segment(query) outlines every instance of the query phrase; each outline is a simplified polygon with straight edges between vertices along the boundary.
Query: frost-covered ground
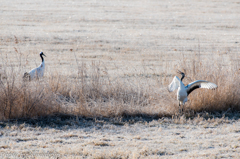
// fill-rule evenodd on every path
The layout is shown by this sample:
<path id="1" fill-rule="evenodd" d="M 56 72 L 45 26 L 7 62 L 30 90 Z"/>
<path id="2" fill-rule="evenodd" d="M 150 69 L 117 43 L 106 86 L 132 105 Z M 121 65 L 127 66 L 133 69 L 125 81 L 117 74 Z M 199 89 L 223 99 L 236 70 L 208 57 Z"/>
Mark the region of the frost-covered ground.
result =
<path id="1" fill-rule="evenodd" d="M 219 65 L 228 67 L 233 66 L 239 61 L 240 32 L 240 2 L 235 0 L 225 1 L 186 1 L 135 0 L 131 1 L 117 0 L 85 0 L 81 1 L 69 0 L 56 1 L 52 0 L 45 1 L 29 0 L 13 0 L 1 2 L 0 11 L 0 70 L 6 66 L 17 67 L 21 65 L 24 72 L 39 64 L 38 52 L 43 51 L 46 56 L 46 76 L 55 71 L 62 75 L 72 77 L 76 76 L 78 69 L 77 63 L 83 62 L 101 61 L 107 69 L 111 77 L 130 77 L 136 74 L 140 76 L 160 74 L 167 72 L 172 75 L 175 69 L 190 56 L 198 55 L 202 60 L 211 63 L 212 59 L 219 59 Z M 59 117 L 49 118 L 49 122 L 41 121 L 2 122 L 0 132 L 0 156 L 16 158 L 34 157 L 39 158 L 56 157 L 65 158 L 146 158 L 219 158 L 223 157 L 230 158 L 240 158 L 240 127 L 239 114 L 235 118 L 215 117 L 205 119 L 197 116 L 190 120 L 184 118 L 176 119 L 167 118 L 159 119 L 140 119 L 136 118 L 128 119 L 88 119 L 72 117 L 71 119 L 63 119 Z"/>
<path id="2" fill-rule="evenodd" d="M 171 119 L 167 118 L 157 119 L 135 117 L 127 119 L 92 119 L 61 116 L 44 119 L 32 119 L 32 120 L 7 123 L 1 123 L 1 139 L 0 144 L 1 146 L 0 155 L 16 158 L 16 154 L 23 158 L 27 157 L 46 158 L 44 157 L 77 158 L 165 158 L 223 158 L 240 158 L 240 123 L 239 119 L 213 118 L 207 120 L 201 117 L 195 117 L 194 119 L 176 118 Z"/>

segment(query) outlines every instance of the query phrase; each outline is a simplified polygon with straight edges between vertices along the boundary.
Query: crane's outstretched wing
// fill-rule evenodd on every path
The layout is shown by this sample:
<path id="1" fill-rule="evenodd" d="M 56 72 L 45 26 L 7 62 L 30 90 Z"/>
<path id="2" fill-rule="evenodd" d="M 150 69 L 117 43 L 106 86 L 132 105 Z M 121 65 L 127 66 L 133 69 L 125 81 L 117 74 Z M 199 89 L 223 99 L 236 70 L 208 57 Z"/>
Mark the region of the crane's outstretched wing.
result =
<path id="1" fill-rule="evenodd" d="M 178 89 L 179 85 L 179 83 L 182 81 L 176 76 L 175 76 L 172 81 L 169 85 L 168 88 L 169 92 L 171 92 L 177 89 Z"/>
<path id="2" fill-rule="evenodd" d="M 218 87 L 217 85 L 211 82 L 210 82 L 203 80 L 198 80 L 196 81 L 195 81 L 189 84 L 185 87 L 187 91 L 188 95 L 194 90 L 198 88 L 201 88 L 214 89 Z"/>

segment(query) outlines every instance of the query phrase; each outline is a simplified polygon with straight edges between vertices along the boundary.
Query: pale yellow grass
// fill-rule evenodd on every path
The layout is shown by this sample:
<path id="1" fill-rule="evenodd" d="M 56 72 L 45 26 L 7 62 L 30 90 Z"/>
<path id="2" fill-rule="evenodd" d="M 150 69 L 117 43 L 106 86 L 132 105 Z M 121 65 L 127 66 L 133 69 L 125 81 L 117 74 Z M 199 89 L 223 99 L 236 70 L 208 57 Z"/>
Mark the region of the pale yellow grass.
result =
<path id="1" fill-rule="evenodd" d="M 176 1 L 172 2 L 166 1 L 53 1 L 13 1 L 3 1 L 1 7 L 0 36 L 1 55 L 0 68 L 1 79 L 0 90 L 1 121 L 1 130 L 0 155 L 27 158 L 35 157 L 40 158 L 56 157 L 65 158 L 222 158 L 239 158 L 239 101 L 239 67 L 240 17 L 239 2 L 235 1 Z M 217 90 L 203 90 L 199 89 L 190 94 L 189 101 L 185 104 L 185 116 L 174 116 L 178 111 L 178 103 L 176 99 L 176 92 L 171 93 L 167 92 L 167 86 L 175 75 L 178 69 L 186 72 L 185 84 L 198 79 L 208 80 L 215 83 L 219 86 Z M 42 80 L 23 83 L 22 78 L 23 73 L 39 65 L 40 61 L 38 54 L 42 50 L 46 55 L 46 69 L 45 76 Z"/>

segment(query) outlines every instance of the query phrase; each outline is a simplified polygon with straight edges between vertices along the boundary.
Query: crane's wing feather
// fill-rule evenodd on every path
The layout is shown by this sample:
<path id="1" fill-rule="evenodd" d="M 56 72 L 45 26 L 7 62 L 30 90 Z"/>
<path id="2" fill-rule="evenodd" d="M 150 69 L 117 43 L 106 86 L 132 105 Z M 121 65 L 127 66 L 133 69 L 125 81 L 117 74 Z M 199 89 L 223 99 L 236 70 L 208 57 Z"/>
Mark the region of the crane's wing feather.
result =
<path id="1" fill-rule="evenodd" d="M 175 76 L 170 84 L 169 83 L 168 90 L 171 92 L 175 90 L 178 89 L 180 81 L 180 79 L 176 76 Z"/>
<path id="2" fill-rule="evenodd" d="M 36 74 L 37 70 L 37 68 L 35 68 L 33 69 L 28 72 L 32 79 L 33 78 L 34 78 Z"/>
<path id="3" fill-rule="evenodd" d="M 188 95 L 194 90 L 198 88 L 201 88 L 214 89 L 218 87 L 217 85 L 211 82 L 210 82 L 203 80 L 198 80 L 196 81 L 195 81 L 189 84 L 185 87 L 187 91 Z"/>

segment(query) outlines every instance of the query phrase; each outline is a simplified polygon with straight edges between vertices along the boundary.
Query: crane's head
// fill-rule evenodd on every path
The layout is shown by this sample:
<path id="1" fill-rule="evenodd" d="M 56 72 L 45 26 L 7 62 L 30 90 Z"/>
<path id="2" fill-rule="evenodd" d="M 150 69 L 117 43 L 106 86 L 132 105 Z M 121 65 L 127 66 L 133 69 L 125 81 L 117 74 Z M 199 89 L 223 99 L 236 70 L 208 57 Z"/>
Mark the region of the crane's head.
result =
<path id="1" fill-rule="evenodd" d="M 178 73 L 182 75 L 181 80 L 182 81 L 184 79 L 185 75 L 185 73 L 180 71 L 179 69 L 177 72 Z"/>
<path id="2" fill-rule="evenodd" d="M 176 72 L 180 74 L 183 76 L 185 76 L 185 73 L 179 70 Z"/>
<path id="3" fill-rule="evenodd" d="M 45 53 L 41 52 L 40 51 L 40 56 L 45 56 L 45 57 L 47 56 L 43 54 Z"/>

